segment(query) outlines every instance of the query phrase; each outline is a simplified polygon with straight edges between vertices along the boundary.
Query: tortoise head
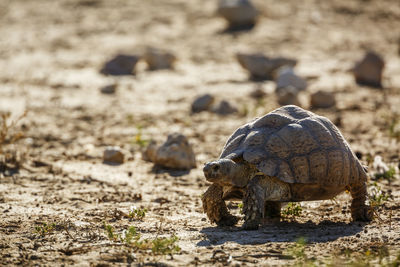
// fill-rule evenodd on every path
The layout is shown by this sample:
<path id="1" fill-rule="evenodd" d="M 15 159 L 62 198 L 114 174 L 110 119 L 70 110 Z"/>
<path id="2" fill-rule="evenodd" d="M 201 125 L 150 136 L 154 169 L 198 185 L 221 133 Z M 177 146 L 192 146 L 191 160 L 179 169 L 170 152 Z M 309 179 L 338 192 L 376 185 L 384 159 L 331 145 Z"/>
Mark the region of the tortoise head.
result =
<path id="1" fill-rule="evenodd" d="M 252 174 L 251 167 L 247 163 L 241 162 L 236 162 L 230 159 L 221 159 L 204 164 L 203 171 L 207 181 L 219 184 L 223 186 L 228 186 L 245 187 L 250 179 Z"/>

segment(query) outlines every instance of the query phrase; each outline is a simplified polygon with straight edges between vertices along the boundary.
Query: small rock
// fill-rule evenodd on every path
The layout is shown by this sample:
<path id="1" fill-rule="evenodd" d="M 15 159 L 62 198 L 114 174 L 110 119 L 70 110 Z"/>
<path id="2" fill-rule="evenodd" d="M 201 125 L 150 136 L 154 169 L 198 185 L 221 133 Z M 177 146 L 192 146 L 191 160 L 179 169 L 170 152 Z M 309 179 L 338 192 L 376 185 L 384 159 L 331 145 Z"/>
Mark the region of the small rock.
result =
<path id="1" fill-rule="evenodd" d="M 218 114 L 221 115 L 228 115 L 234 113 L 235 113 L 238 111 L 237 108 L 233 106 L 228 102 L 224 100 L 222 100 L 213 110 L 213 112 Z"/>
<path id="2" fill-rule="evenodd" d="M 168 136 L 167 141 L 155 150 L 154 151 L 155 146 L 149 149 L 147 155 L 150 160 L 156 164 L 165 167 L 175 169 L 190 169 L 196 167 L 195 156 L 193 151 L 187 139 L 184 135 L 177 133 L 173 133 Z"/>
<path id="3" fill-rule="evenodd" d="M 153 48 L 148 48 L 143 56 L 143 58 L 148 65 L 149 70 L 150 70 L 171 69 L 176 59 L 176 57 L 172 54 L 168 52 L 163 51 L 159 49 Z"/>
<path id="4" fill-rule="evenodd" d="M 299 91 L 305 90 L 307 88 L 307 84 L 305 80 L 294 73 L 293 68 L 287 67 L 280 69 L 277 74 L 276 85 L 276 91 L 278 91 L 282 88 L 285 88 L 292 87 L 298 90 Z"/>
<path id="5" fill-rule="evenodd" d="M 284 88 L 282 88 L 276 92 L 278 103 L 281 105 L 295 105 L 300 106 L 300 103 L 298 97 L 298 90 L 295 88 L 291 86 Z"/>
<path id="6" fill-rule="evenodd" d="M 383 70 L 385 65 L 384 61 L 380 55 L 374 52 L 370 51 L 371 52 L 367 52 L 363 59 L 359 62 L 356 63 L 352 70 L 357 84 L 381 88 L 383 83 L 381 83 Z"/>
<path id="7" fill-rule="evenodd" d="M 144 151 L 142 155 L 143 159 L 147 161 L 155 162 L 156 160 L 157 155 L 157 151 L 158 147 L 155 141 L 153 140 L 151 140 L 151 141 Z"/>
<path id="8" fill-rule="evenodd" d="M 329 108 L 335 106 L 336 103 L 335 96 L 333 93 L 325 91 L 318 91 L 312 94 L 311 93 L 311 97 L 310 101 L 311 107 L 316 108 Z"/>
<path id="9" fill-rule="evenodd" d="M 113 94 L 117 91 L 116 90 L 117 85 L 115 84 L 109 84 L 111 85 L 107 85 L 103 87 L 100 89 L 101 93 L 106 94 Z"/>
<path id="10" fill-rule="evenodd" d="M 139 59 L 139 57 L 134 55 L 122 55 L 122 54 L 116 56 L 112 59 L 105 63 L 103 67 L 100 72 L 103 74 L 110 75 L 133 75 L 135 66 Z"/>
<path id="11" fill-rule="evenodd" d="M 280 68 L 284 66 L 288 66 L 293 67 L 297 64 L 297 60 L 282 57 L 270 58 L 265 56 L 261 54 L 245 54 L 237 53 L 237 59 L 240 65 L 245 69 L 250 72 L 251 79 L 256 80 L 272 80 L 276 71 Z"/>
<path id="12" fill-rule="evenodd" d="M 252 91 L 250 92 L 249 96 L 255 99 L 259 99 L 265 97 L 267 95 L 265 91 L 262 88 L 258 87 L 256 88 Z"/>
<path id="13" fill-rule="evenodd" d="M 120 148 L 121 147 L 115 146 L 110 146 L 106 148 L 103 153 L 103 162 L 106 163 L 116 164 L 120 164 L 124 163 L 124 154 Z"/>
<path id="14" fill-rule="evenodd" d="M 251 29 L 255 25 L 258 13 L 255 8 L 249 0 L 219 0 L 218 6 L 217 13 L 222 17 L 228 22 L 228 30 Z"/>
<path id="15" fill-rule="evenodd" d="M 193 102 L 191 108 L 193 113 L 197 113 L 203 111 L 209 110 L 211 106 L 214 101 L 214 97 L 213 96 L 209 94 L 205 94 L 196 98 Z"/>

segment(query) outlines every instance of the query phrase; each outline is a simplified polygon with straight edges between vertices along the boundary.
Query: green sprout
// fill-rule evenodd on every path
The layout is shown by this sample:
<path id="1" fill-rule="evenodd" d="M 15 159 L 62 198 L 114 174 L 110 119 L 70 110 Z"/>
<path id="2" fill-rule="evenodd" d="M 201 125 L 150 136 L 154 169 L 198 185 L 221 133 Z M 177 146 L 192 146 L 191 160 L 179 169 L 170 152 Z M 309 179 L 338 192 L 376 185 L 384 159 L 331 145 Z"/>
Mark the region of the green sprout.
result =
<path id="1" fill-rule="evenodd" d="M 390 195 L 383 191 L 379 185 L 378 185 L 375 181 L 370 189 L 369 199 L 371 207 L 378 207 L 382 205 L 387 201 L 389 200 L 390 196 Z"/>
<path id="2" fill-rule="evenodd" d="M 143 220 L 144 216 L 145 217 L 147 210 L 146 208 L 137 208 L 136 206 L 132 206 L 131 205 L 130 210 L 128 214 L 128 217 L 132 219 Z"/>
<path id="3" fill-rule="evenodd" d="M 41 225 L 35 227 L 35 233 L 39 234 L 40 236 L 44 236 L 50 233 L 55 229 L 56 225 L 55 223 L 47 223 L 43 222 L 45 223 L 41 223 Z"/>
<path id="4" fill-rule="evenodd" d="M 375 173 L 374 177 L 376 180 L 380 179 L 393 180 L 396 173 L 396 169 L 392 166 L 390 166 L 388 170 L 382 173 Z"/>
<path id="5" fill-rule="evenodd" d="M 286 206 L 286 208 L 281 211 L 281 214 L 285 217 L 289 218 L 294 219 L 299 216 L 300 216 L 302 212 L 302 208 L 300 204 L 299 203 L 291 202 Z"/>

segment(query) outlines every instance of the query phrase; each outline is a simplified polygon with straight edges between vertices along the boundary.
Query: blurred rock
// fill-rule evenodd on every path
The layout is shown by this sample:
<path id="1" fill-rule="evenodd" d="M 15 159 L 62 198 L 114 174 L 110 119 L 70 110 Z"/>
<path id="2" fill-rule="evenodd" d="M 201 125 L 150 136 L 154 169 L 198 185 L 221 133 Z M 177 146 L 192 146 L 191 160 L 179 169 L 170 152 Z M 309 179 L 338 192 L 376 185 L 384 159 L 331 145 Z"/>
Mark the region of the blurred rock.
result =
<path id="1" fill-rule="evenodd" d="M 369 51 L 371 52 L 367 52 L 363 59 L 359 62 L 356 63 L 352 70 L 355 79 L 357 84 L 381 88 L 382 86 L 381 79 L 382 81 L 382 75 L 385 63 L 381 56 L 379 54 Z"/>
<path id="2" fill-rule="evenodd" d="M 250 92 L 249 96 L 255 99 L 259 99 L 265 97 L 267 95 L 265 91 L 260 87 L 255 88 L 253 91 Z"/>
<path id="3" fill-rule="evenodd" d="M 219 0 L 218 6 L 217 13 L 225 19 L 227 20 L 228 24 L 228 30 L 232 30 L 251 29 L 256 23 L 257 16 L 258 12 L 249 0 Z"/>
<path id="4" fill-rule="evenodd" d="M 171 69 L 176 59 L 176 57 L 172 54 L 171 53 L 154 48 L 148 48 L 143 56 L 143 58 L 147 64 L 149 70 L 150 70 Z"/>
<path id="5" fill-rule="evenodd" d="M 156 160 L 157 155 L 157 151 L 158 147 L 155 141 L 153 139 L 146 148 L 142 154 L 142 158 L 147 161 L 155 162 Z"/>
<path id="6" fill-rule="evenodd" d="M 112 59 L 105 63 L 103 67 L 100 72 L 103 74 L 108 75 L 133 75 L 134 73 L 134 69 L 136 64 L 140 58 L 138 56 L 132 55 L 123 55 L 121 54 L 116 56 Z"/>
<path id="7" fill-rule="evenodd" d="M 301 106 L 298 97 L 298 90 L 295 88 L 291 86 L 283 88 L 276 92 L 278 104 L 283 105 L 294 105 Z"/>
<path id="8" fill-rule="evenodd" d="M 234 113 L 235 113 L 238 111 L 236 107 L 232 106 L 228 101 L 222 100 L 213 110 L 213 112 L 218 114 L 221 115 L 228 115 Z"/>
<path id="9" fill-rule="evenodd" d="M 116 146 L 110 146 L 106 148 L 103 153 L 103 161 L 104 163 L 115 164 L 120 164 L 124 163 L 124 158 L 125 156 L 120 147 Z"/>
<path id="10" fill-rule="evenodd" d="M 318 91 L 312 94 L 311 93 L 310 103 L 312 108 L 328 108 L 332 107 L 336 105 L 335 95 L 333 93 L 325 91 Z"/>
<path id="11" fill-rule="evenodd" d="M 209 94 L 205 94 L 196 98 L 192 104 L 191 108 L 193 113 L 197 113 L 203 111 L 209 110 L 211 106 L 214 101 L 214 97 L 213 96 Z"/>
<path id="12" fill-rule="evenodd" d="M 146 150 L 145 157 L 156 164 L 165 167 L 175 169 L 190 169 L 196 167 L 195 156 L 191 146 L 185 136 L 178 133 L 174 133 L 169 135 L 166 142 L 159 147 L 156 146 L 155 143 L 150 144 Z"/>
<path id="13" fill-rule="evenodd" d="M 103 87 L 100 89 L 101 93 L 106 94 L 113 94 L 117 91 L 116 90 L 117 85 L 115 84 L 109 84 L 111 85 L 107 85 Z"/>
<path id="14" fill-rule="evenodd" d="M 293 68 L 288 67 L 284 67 L 279 70 L 277 74 L 276 85 L 276 90 L 277 92 L 283 88 L 293 87 L 294 88 L 298 90 L 296 91 L 302 91 L 306 89 L 307 87 L 307 82 L 302 78 L 298 76 L 294 73 Z"/>
<path id="15" fill-rule="evenodd" d="M 240 65 L 245 69 L 250 72 L 251 79 L 256 80 L 272 80 L 274 77 L 275 71 L 284 66 L 288 66 L 292 67 L 297 64 L 297 60 L 281 57 L 273 58 L 269 58 L 261 54 L 244 54 L 238 53 L 237 56 Z"/>

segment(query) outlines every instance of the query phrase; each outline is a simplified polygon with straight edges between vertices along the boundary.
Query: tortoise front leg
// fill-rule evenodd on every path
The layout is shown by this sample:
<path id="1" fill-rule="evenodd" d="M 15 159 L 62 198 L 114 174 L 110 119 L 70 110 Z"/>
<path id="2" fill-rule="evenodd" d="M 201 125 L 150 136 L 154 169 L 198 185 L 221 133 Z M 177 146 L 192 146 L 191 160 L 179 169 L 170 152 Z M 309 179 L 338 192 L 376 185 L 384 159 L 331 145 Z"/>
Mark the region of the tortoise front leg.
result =
<path id="1" fill-rule="evenodd" d="M 264 190 L 259 186 L 259 182 L 262 177 L 256 176 L 249 182 L 243 201 L 243 212 L 245 216 L 245 221 L 242 227 L 243 230 L 257 230 L 262 220 L 262 215 L 261 211 L 265 211 Z"/>
<path id="2" fill-rule="evenodd" d="M 224 200 L 222 199 L 223 191 L 222 187 L 216 184 L 212 184 L 208 189 L 203 195 L 202 198 L 203 210 L 207 215 L 207 216 L 212 223 L 216 223 L 219 226 L 232 226 L 236 224 L 238 220 L 238 218 L 230 214 L 227 208 Z"/>

